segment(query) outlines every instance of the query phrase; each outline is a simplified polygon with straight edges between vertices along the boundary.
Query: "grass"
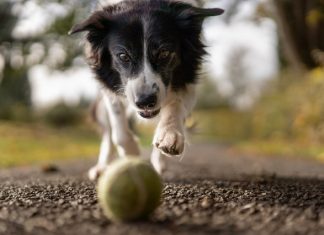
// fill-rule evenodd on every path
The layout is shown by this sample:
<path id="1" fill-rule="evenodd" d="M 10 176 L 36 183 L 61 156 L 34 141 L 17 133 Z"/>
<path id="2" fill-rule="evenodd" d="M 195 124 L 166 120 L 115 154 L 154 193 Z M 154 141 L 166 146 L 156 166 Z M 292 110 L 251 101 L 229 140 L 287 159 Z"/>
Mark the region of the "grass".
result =
<path id="1" fill-rule="evenodd" d="M 215 110 L 203 110 L 197 111 L 193 114 L 193 118 L 200 121 L 193 136 L 194 141 L 225 143 L 230 144 L 235 151 L 239 153 L 244 153 L 256 155 L 275 156 L 289 156 L 302 157 L 314 159 L 324 162 L 324 145 L 318 142 L 295 138 L 290 139 L 279 135 L 275 135 L 265 138 L 256 138 L 255 136 L 258 131 L 255 130 L 256 126 L 251 121 L 251 116 L 247 113 L 237 112 L 227 109 L 219 109 Z"/>
<path id="2" fill-rule="evenodd" d="M 270 157 L 277 156 L 292 156 L 316 159 L 324 162 L 324 146 L 318 143 L 298 140 L 293 140 L 285 138 L 281 138 L 276 135 L 269 138 L 256 138 L 252 136 L 257 132 L 251 122 L 251 116 L 247 113 L 241 112 L 237 112 L 227 109 L 216 109 L 214 110 L 198 110 L 193 113 L 192 117 L 189 121 L 189 123 L 195 123 L 195 126 L 191 132 L 190 136 L 191 142 L 198 142 L 219 143 L 230 144 L 235 151 L 239 153 L 244 153 L 256 155 L 265 155 Z M 136 128 L 142 144 L 148 147 L 151 143 L 154 127 L 142 125 L 137 125 Z"/>
<path id="3" fill-rule="evenodd" d="M 324 146 L 322 145 L 313 143 L 313 144 L 294 141 L 284 140 L 249 140 L 247 141 L 241 141 L 235 144 L 234 143 L 234 148 L 239 152 L 243 152 L 249 154 L 257 155 L 274 156 L 278 156 L 278 157 L 282 156 L 303 157 L 317 160 L 324 163 Z"/>
<path id="4" fill-rule="evenodd" d="M 97 155 L 99 142 L 98 136 L 94 130 L 90 128 L 86 129 L 81 126 L 70 128 L 61 128 L 59 129 L 42 124 L 30 124 L 6 122 L 0 122 L 0 167 L 7 167 L 20 165 L 53 163 L 58 160 L 61 160 L 77 158 L 86 158 Z"/>
<path id="5" fill-rule="evenodd" d="M 20 165 L 41 164 L 52 163 L 59 160 L 88 158 L 97 156 L 99 150 L 100 136 L 95 130 L 94 125 L 87 123 L 83 123 L 79 125 L 66 128 L 55 128 L 42 123 L 37 124 L 30 123 L 0 122 L 0 167 L 7 167 Z M 225 109 L 218 109 L 216 110 L 197 110 L 189 121 L 190 126 L 196 120 L 200 120 L 194 126 L 191 136 L 192 142 L 229 143 L 238 152 L 242 152 L 257 155 L 280 156 L 286 155 L 293 156 L 301 156 L 320 160 L 324 162 L 324 145 L 316 143 L 278 138 L 252 138 L 253 127 L 250 123 L 250 116 L 245 113 L 239 113 Z M 151 145 L 154 127 L 140 124 L 135 127 L 142 145 L 147 147 Z"/>
<path id="6" fill-rule="evenodd" d="M 191 133 L 190 136 L 193 141 L 206 141 L 229 142 L 233 142 L 243 138 L 242 136 L 246 135 L 247 129 L 247 117 L 242 112 L 240 115 L 236 115 L 236 114 L 227 110 L 218 109 L 216 110 L 198 110 L 194 112 L 192 116 L 188 119 L 186 123 L 187 127 L 191 127 L 189 132 Z M 146 146 L 151 145 L 153 133 L 154 133 L 154 127 L 150 125 L 140 123 L 135 126 L 136 132 L 140 138 L 141 143 Z"/>

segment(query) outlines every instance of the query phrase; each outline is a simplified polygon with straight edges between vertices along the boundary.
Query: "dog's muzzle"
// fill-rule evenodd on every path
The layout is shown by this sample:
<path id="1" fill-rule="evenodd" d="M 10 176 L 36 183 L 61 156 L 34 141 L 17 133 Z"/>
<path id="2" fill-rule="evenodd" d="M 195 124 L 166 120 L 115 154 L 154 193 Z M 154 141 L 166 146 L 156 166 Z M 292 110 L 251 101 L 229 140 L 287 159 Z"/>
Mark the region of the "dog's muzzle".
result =
<path id="1" fill-rule="evenodd" d="M 161 109 L 156 109 L 156 107 L 158 100 L 157 95 L 156 93 L 153 93 L 149 94 L 143 94 L 138 97 L 135 102 L 136 106 L 140 109 L 138 112 L 138 113 L 141 117 L 149 119 L 150 118 L 152 118 L 159 114 L 160 110 Z"/>
<path id="2" fill-rule="evenodd" d="M 138 114 L 142 117 L 148 119 L 152 118 L 158 115 L 160 111 L 160 109 L 156 110 L 144 110 L 138 111 Z"/>

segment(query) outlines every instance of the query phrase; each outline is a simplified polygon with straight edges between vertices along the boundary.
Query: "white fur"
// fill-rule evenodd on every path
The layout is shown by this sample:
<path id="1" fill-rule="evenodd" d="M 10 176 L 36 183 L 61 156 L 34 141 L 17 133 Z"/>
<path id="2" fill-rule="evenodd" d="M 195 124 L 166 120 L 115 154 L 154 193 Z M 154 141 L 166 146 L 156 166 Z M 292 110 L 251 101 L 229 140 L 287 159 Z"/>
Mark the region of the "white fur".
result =
<path id="1" fill-rule="evenodd" d="M 149 63 L 145 59 L 143 72 L 138 75 L 138 77 L 133 78 L 129 78 L 126 85 L 125 86 L 125 91 L 126 97 L 129 103 L 133 109 L 139 111 L 135 104 L 135 100 L 139 95 L 150 94 L 154 93 L 156 88 L 152 85 L 156 84 L 158 88 L 159 91 L 157 93 L 158 100 L 156 105 L 155 110 L 159 109 L 161 106 L 161 100 L 162 102 L 165 98 L 166 94 L 166 89 L 164 84 L 163 84 L 161 76 L 156 73 L 154 73 Z"/>
<path id="2" fill-rule="evenodd" d="M 184 123 L 185 119 L 190 113 L 195 103 L 195 86 L 190 84 L 185 91 L 177 93 L 169 91 L 167 96 L 162 104 L 160 117 L 153 140 L 153 145 L 154 145 L 151 157 L 152 166 L 161 174 L 164 169 L 165 165 L 161 157 L 164 155 L 173 156 L 172 151 L 177 151 L 179 156 L 184 151 L 185 145 L 185 130 Z M 140 155 L 140 151 L 136 140 L 129 128 L 126 115 L 126 109 L 119 97 L 106 90 L 102 92 L 102 100 L 106 109 L 106 116 L 109 120 L 110 125 L 101 125 L 104 129 L 103 134 L 99 157 L 97 165 L 90 169 L 89 174 L 89 178 L 94 181 L 105 168 L 114 152 L 114 145 L 117 150 L 119 157 L 124 157 L 127 155 Z M 101 111 L 100 115 L 105 115 Z"/>
<path id="3" fill-rule="evenodd" d="M 129 127 L 125 107 L 119 97 L 116 96 L 107 90 L 102 90 L 102 97 L 99 102 L 98 106 L 103 105 L 106 111 L 106 115 L 102 112 L 96 114 L 102 117 L 98 116 L 98 120 L 101 125 L 103 129 L 103 134 L 98 161 L 96 165 L 89 170 L 88 175 L 91 180 L 95 180 L 105 168 L 109 160 L 114 154 L 114 149 L 116 149 L 119 157 L 124 157 L 127 155 L 136 156 L 140 156 L 140 150 L 136 139 Z M 109 121 L 109 125 L 107 125 L 108 122 L 103 120 L 102 115 L 105 115 Z"/>
<path id="4" fill-rule="evenodd" d="M 187 117 L 190 113 L 195 103 L 196 98 L 195 93 L 195 89 L 194 85 L 189 85 L 186 90 L 177 93 L 173 92 L 169 92 L 169 94 L 166 99 L 161 110 L 161 117 L 156 129 L 156 131 L 153 140 L 153 145 L 166 155 L 179 155 L 183 152 L 184 148 L 185 140 L 185 131 L 184 122 Z M 178 154 L 174 154 L 175 151 Z"/>
<path id="5" fill-rule="evenodd" d="M 191 111 L 195 103 L 195 85 L 190 85 L 184 90 L 180 92 L 174 92 L 166 88 L 159 74 L 154 73 L 149 63 L 145 59 L 143 72 L 137 78 L 129 79 L 125 86 L 126 104 L 124 104 L 122 99 L 111 92 L 107 90 L 102 90 L 102 97 L 98 105 L 97 114 L 99 122 L 103 129 L 103 134 L 98 161 L 96 165 L 89 170 L 89 178 L 95 180 L 106 167 L 109 161 L 114 154 L 114 150 L 116 149 L 119 157 L 124 157 L 127 155 L 140 155 L 140 151 L 137 142 L 128 125 L 126 109 L 130 107 L 134 111 L 139 111 L 135 104 L 135 100 L 140 93 L 149 94 L 153 93 L 153 85 L 155 82 L 158 87 L 158 100 L 155 109 L 161 109 L 158 122 L 153 140 L 153 149 L 151 157 L 151 162 L 157 172 L 161 173 L 164 169 L 165 165 L 162 158 L 165 155 L 169 156 L 180 155 L 184 152 L 186 138 L 185 133 L 184 121 Z M 100 5 L 116 3 L 123 0 L 102 0 Z M 146 47 L 144 44 L 144 58 L 146 58 Z"/>

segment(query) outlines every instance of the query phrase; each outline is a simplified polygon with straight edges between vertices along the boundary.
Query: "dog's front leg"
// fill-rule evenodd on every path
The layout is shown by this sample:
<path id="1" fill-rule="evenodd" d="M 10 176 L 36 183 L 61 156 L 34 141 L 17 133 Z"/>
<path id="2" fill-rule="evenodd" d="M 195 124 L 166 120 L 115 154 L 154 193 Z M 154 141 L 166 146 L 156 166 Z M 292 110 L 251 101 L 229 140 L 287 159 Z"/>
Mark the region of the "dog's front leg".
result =
<path id="1" fill-rule="evenodd" d="M 109 130 L 105 129 L 103 133 L 102 139 L 100 147 L 100 151 L 98 159 L 97 164 L 91 168 L 90 169 L 88 172 L 88 176 L 90 180 L 96 180 L 105 169 L 107 167 L 108 161 L 112 158 L 114 153 L 113 149 L 113 145 L 111 139 L 111 138 Z"/>
<path id="2" fill-rule="evenodd" d="M 132 132 L 129 127 L 126 113 L 125 108 L 121 101 L 120 101 L 118 97 L 111 96 L 111 94 L 107 91 L 103 91 L 103 98 L 105 105 L 107 109 L 111 127 L 111 133 L 112 141 L 116 148 L 119 156 L 122 157 L 129 155 L 137 156 L 140 155 L 140 150 L 137 142 Z"/>
<path id="3" fill-rule="evenodd" d="M 190 86 L 192 87 L 188 87 L 186 91 L 171 94 L 166 104 L 161 111 L 161 118 L 158 124 L 154 137 L 153 141 L 153 145 L 157 148 L 163 153 L 169 156 L 180 155 L 184 151 L 185 139 L 185 130 L 184 123 L 185 119 L 191 111 L 195 102 L 195 93 L 194 86 Z"/>
<path id="4" fill-rule="evenodd" d="M 154 146 L 152 151 L 150 160 L 152 165 L 157 172 L 158 174 L 162 174 L 165 171 L 166 167 L 166 163 L 164 157 L 163 159 L 164 155 L 165 154 L 161 153 L 161 152 L 158 148 Z"/>
<path id="5" fill-rule="evenodd" d="M 88 176 L 90 180 L 96 180 L 105 169 L 107 166 L 109 161 L 111 161 L 114 155 L 114 148 L 111 136 L 111 127 L 108 115 L 108 113 L 102 98 L 98 98 L 98 99 L 95 104 L 94 113 L 95 118 L 102 130 L 102 139 L 100 147 L 100 151 L 97 163 L 88 171 Z"/>
<path id="6" fill-rule="evenodd" d="M 166 155 L 179 155 L 183 152 L 184 148 L 185 135 L 184 130 L 184 124 L 183 107 L 181 107 L 181 103 L 179 101 L 175 101 L 167 105 L 161 113 L 161 119 L 157 127 L 153 142 L 156 147 Z"/>

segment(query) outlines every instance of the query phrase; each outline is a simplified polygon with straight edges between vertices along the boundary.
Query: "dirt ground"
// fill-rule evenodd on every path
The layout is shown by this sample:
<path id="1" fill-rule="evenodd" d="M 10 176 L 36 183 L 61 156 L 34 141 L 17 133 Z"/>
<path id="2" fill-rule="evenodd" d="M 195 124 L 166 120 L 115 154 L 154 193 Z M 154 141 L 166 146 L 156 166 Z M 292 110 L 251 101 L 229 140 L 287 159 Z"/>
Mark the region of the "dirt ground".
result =
<path id="1" fill-rule="evenodd" d="M 190 146 L 185 158 L 180 161 L 174 159 L 168 161 L 169 168 L 163 177 L 165 181 L 162 204 L 148 220 L 122 224 L 113 224 L 104 217 L 97 203 L 95 184 L 87 180 L 86 171 L 94 162 L 73 161 L 66 163 L 58 163 L 58 172 L 44 173 L 39 167 L 29 167 L 0 170 L 0 234 L 9 235 L 29 235 L 100 234 L 122 235 L 129 234 L 179 235 L 220 234 L 286 234 L 324 234 L 324 164 L 305 159 L 251 156 L 245 156 L 232 152 L 230 147 L 204 144 Z"/>

